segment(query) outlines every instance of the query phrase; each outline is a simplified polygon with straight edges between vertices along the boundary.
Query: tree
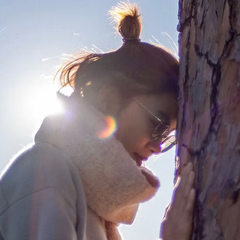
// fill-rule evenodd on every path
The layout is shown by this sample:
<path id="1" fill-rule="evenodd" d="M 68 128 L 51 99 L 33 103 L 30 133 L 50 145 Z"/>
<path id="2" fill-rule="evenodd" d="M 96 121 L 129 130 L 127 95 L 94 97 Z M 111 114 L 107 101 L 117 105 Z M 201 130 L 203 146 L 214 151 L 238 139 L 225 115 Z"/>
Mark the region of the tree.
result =
<path id="1" fill-rule="evenodd" d="M 192 240 L 240 240 L 240 234 L 240 0 L 180 0 L 179 7 L 179 24 L 178 29 L 180 33 L 180 97 L 179 101 L 180 107 L 178 123 L 178 156 L 194 163 L 196 174 L 195 184 L 197 195 L 194 217 L 194 224 Z M 180 169 L 185 162 L 180 162 Z"/>

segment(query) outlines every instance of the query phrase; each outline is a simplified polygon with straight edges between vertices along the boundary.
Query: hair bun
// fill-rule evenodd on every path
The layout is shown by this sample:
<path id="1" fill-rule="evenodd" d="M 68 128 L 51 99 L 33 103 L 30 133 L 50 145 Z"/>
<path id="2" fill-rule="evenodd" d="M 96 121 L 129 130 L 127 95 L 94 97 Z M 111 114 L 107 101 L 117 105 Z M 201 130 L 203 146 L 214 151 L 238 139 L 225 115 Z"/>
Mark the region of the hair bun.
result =
<path id="1" fill-rule="evenodd" d="M 135 40 L 139 39 L 141 32 L 142 28 L 141 19 L 138 9 L 137 5 L 129 3 L 121 2 L 116 6 L 114 7 L 109 11 L 113 18 L 117 23 L 117 29 L 120 34 L 123 38 L 123 40 Z"/>

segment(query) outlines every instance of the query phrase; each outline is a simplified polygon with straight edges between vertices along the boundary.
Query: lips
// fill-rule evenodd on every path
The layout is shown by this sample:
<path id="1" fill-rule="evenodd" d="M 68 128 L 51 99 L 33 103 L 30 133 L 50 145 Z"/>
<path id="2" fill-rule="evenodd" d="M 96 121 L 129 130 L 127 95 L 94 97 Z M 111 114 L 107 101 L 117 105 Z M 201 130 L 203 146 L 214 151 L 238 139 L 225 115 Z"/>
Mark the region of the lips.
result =
<path id="1" fill-rule="evenodd" d="M 142 166 L 140 165 L 142 165 L 142 161 L 148 159 L 142 157 L 136 153 L 134 153 L 134 160 L 136 161 L 137 165 L 140 169 L 141 172 L 145 177 L 148 182 L 152 187 L 156 188 L 160 186 L 160 183 L 157 177 L 153 175 L 153 173 L 149 170 L 146 168 Z"/>
<path id="2" fill-rule="evenodd" d="M 139 155 L 136 153 L 134 153 L 134 159 L 136 162 L 138 164 L 136 165 L 140 167 L 142 164 L 142 162 L 143 158 Z"/>

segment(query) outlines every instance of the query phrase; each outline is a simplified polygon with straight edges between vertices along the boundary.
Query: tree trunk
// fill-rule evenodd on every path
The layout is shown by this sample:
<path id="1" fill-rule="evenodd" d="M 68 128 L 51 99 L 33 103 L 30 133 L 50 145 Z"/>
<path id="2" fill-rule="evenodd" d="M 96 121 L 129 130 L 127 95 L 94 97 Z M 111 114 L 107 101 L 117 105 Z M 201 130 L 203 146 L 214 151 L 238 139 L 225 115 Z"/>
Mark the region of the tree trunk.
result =
<path id="1" fill-rule="evenodd" d="M 178 122 L 178 155 L 182 161 L 179 170 L 186 161 L 193 161 L 196 173 L 195 185 L 197 192 L 197 196 L 194 215 L 194 226 L 192 240 L 240 240 L 240 234 L 240 0 L 180 0 L 179 18 L 180 46 L 180 108 Z"/>

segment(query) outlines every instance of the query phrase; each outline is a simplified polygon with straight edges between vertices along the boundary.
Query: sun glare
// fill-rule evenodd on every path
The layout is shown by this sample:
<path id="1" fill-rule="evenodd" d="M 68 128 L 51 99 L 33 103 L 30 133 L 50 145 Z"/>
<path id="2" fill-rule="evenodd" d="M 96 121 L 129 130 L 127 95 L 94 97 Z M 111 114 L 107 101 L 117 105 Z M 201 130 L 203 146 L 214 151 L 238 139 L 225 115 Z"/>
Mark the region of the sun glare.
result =
<path id="1" fill-rule="evenodd" d="M 57 98 L 56 94 L 56 90 L 54 87 L 48 86 L 47 87 L 41 86 L 43 87 L 39 86 L 36 89 L 32 89 L 26 93 L 25 100 L 25 107 L 28 116 L 37 120 L 39 119 L 43 119 L 46 115 L 58 113 L 64 110 L 60 102 Z"/>
<path id="2" fill-rule="evenodd" d="M 105 139 L 110 137 L 116 130 L 116 122 L 114 118 L 110 116 L 107 116 L 106 119 L 106 128 L 99 133 L 98 136 L 101 139 Z"/>

